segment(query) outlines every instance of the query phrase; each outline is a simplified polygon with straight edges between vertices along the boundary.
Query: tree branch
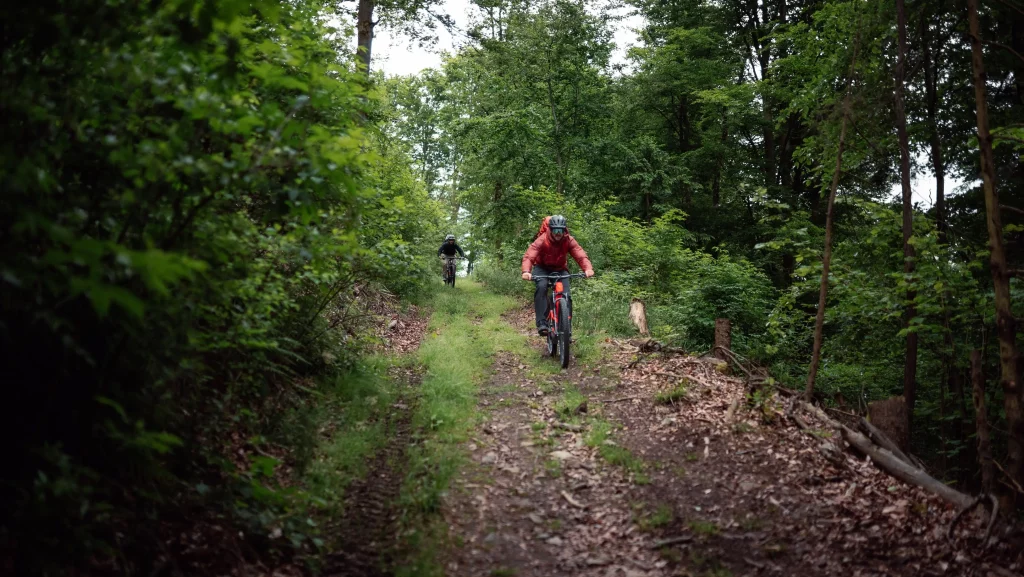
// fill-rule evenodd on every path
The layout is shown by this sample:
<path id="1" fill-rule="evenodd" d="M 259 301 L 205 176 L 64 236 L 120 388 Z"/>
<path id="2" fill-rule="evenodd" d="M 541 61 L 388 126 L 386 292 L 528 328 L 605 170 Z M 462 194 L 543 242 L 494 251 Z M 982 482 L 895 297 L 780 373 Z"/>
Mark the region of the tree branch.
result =
<path id="1" fill-rule="evenodd" d="M 1015 213 L 1020 215 L 1024 215 L 1024 210 L 1016 207 L 1005 205 L 1000 204 L 999 207 L 1000 209 Z"/>
<path id="2" fill-rule="evenodd" d="M 1024 9 L 1019 7 L 1015 6 L 1006 0 L 995 0 L 1005 6 L 1016 12 L 1020 15 L 1024 16 Z"/>

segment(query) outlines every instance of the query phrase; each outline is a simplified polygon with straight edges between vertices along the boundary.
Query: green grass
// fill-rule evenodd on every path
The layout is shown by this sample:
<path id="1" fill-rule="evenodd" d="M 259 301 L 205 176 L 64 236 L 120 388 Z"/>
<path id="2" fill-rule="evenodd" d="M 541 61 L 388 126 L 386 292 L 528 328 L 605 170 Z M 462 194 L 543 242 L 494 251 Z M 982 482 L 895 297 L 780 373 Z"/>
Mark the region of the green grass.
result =
<path id="1" fill-rule="evenodd" d="M 607 421 L 595 418 L 591 422 L 591 429 L 585 440 L 587 446 L 598 448 L 599 455 L 610 464 L 621 467 L 632 475 L 634 482 L 642 485 L 651 483 L 643 461 L 634 455 L 626 448 L 605 442 L 611 440 L 612 425 Z"/>
<path id="2" fill-rule="evenodd" d="M 673 521 L 674 515 L 671 506 L 663 504 L 657 507 L 655 511 L 647 513 L 642 513 L 636 517 L 636 523 L 641 531 L 649 532 L 668 525 Z"/>
<path id="3" fill-rule="evenodd" d="M 388 379 L 386 372 L 393 360 L 385 357 L 373 356 L 364 359 L 351 371 L 331 378 L 320 386 L 320 401 L 309 415 L 317 431 L 323 431 L 323 437 L 312 451 L 312 458 L 300 480 L 310 495 L 326 503 L 325 514 L 333 516 L 342 514 L 341 507 L 346 487 L 354 480 L 365 475 L 372 455 L 385 444 L 390 424 L 387 418 L 391 405 L 397 398 L 396 386 Z"/>
<path id="4" fill-rule="evenodd" d="M 655 404 L 669 405 L 685 399 L 688 393 L 688 381 L 684 378 L 670 390 L 659 392 L 655 398 Z"/>
<path id="5" fill-rule="evenodd" d="M 412 424 L 420 440 L 408 450 L 408 472 L 401 493 L 401 505 L 403 509 L 403 528 L 408 537 L 405 548 L 413 554 L 396 572 L 397 576 L 443 575 L 443 568 L 436 557 L 446 539 L 446 526 L 437 514 L 452 480 L 466 461 L 463 445 L 481 416 L 477 410 L 477 394 L 498 352 L 505 351 L 529 358 L 531 352 L 526 338 L 501 319 L 500 315 L 516 306 L 512 299 L 483 290 L 480 284 L 463 281 L 453 290 L 439 291 L 430 305 L 434 312 L 428 328 L 428 333 L 417 354 L 417 361 L 426 368 Z"/>
<path id="6" fill-rule="evenodd" d="M 689 522 L 689 527 L 694 534 L 705 537 L 718 535 L 720 531 L 718 526 L 712 522 L 701 520 L 696 520 Z"/>
<path id="7" fill-rule="evenodd" d="M 587 398 L 574 387 L 568 387 L 563 393 L 562 398 L 556 403 L 555 408 L 556 412 L 563 418 L 570 418 L 574 416 L 579 412 L 581 407 L 587 402 Z"/>
<path id="8" fill-rule="evenodd" d="M 545 470 L 548 476 L 552 478 L 557 478 L 561 477 L 562 473 L 562 464 L 558 461 L 553 459 L 549 459 L 545 461 Z"/>

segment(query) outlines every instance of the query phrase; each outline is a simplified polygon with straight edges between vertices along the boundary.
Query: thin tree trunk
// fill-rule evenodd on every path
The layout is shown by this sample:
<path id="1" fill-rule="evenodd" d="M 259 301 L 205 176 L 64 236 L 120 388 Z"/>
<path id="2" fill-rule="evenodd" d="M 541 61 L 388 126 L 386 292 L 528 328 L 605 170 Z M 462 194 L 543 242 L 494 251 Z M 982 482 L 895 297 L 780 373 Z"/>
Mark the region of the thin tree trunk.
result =
<path id="1" fill-rule="evenodd" d="M 990 429 L 988 425 L 984 378 L 980 350 L 974 350 L 971 354 L 971 373 L 973 389 L 973 401 L 975 409 L 976 421 L 978 460 L 981 470 L 983 491 L 987 493 L 992 492 L 994 480 L 994 469 L 991 451 Z"/>
<path id="2" fill-rule="evenodd" d="M 930 29 L 927 10 L 921 12 L 921 24 L 927 112 L 929 123 L 931 160 L 936 186 L 935 208 L 938 237 L 940 244 L 947 244 L 948 223 L 944 189 L 945 165 L 938 123 L 937 62 L 938 54 L 932 52 Z M 956 349 L 951 326 L 951 313 L 949 305 L 952 299 L 952 292 L 947 288 L 943 295 L 944 352 L 942 356 L 942 360 L 946 374 L 946 389 L 950 394 L 953 401 L 957 405 L 958 423 L 952 432 L 955 439 L 958 443 L 963 441 L 963 431 L 966 414 L 962 393 L 963 388 L 958 370 L 955 365 Z M 946 434 L 943 439 L 944 446 L 950 435 Z M 944 452 L 943 456 L 944 462 L 946 457 Z"/>
<path id="3" fill-rule="evenodd" d="M 716 160 L 715 171 L 712 186 L 713 207 L 720 207 L 720 189 L 721 185 L 722 161 L 724 155 L 720 155 Z M 723 148 L 728 140 L 728 129 L 727 116 L 725 111 L 723 111 L 722 122 L 721 138 L 720 142 Z"/>
<path id="4" fill-rule="evenodd" d="M 813 394 L 816 376 L 820 361 L 820 354 L 823 341 L 823 327 L 828 289 L 828 282 L 832 250 L 834 210 L 834 204 L 841 172 L 846 133 L 850 112 L 850 101 L 860 41 L 860 27 L 858 19 L 858 24 L 854 47 L 854 51 L 847 80 L 847 85 L 842 105 L 843 113 L 835 167 L 828 198 L 825 227 L 825 244 L 822 262 L 822 273 L 819 291 L 819 299 L 815 322 L 814 338 L 811 362 L 809 370 L 806 388 L 806 401 L 811 402 Z"/>
<path id="5" fill-rule="evenodd" d="M 1021 392 L 1019 380 L 1015 323 L 1010 304 L 1009 276 L 1003 244 L 999 200 L 995 184 L 995 170 L 987 115 L 986 80 L 977 11 L 977 0 L 968 0 L 968 14 L 972 51 L 973 84 L 975 89 L 979 146 L 981 161 L 981 172 L 987 217 L 987 225 L 990 254 L 990 267 L 994 285 L 997 331 L 999 341 L 1001 376 L 1007 425 L 1009 430 L 1007 474 L 1015 481 L 1024 484 L 1024 418 L 1021 407 Z"/>
<path id="6" fill-rule="evenodd" d="M 909 141 L 904 103 L 904 81 L 907 47 L 906 11 L 904 0 L 896 0 L 898 32 L 898 52 L 894 96 L 895 118 L 900 149 L 900 175 L 902 188 L 903 222 L 904 274 L 909 277 L 915 270 L 914 261 L 915 252 L 910 242 L 913 232 L 913 217 L 912 194 L 910 182 L 910 164 Z M 907 420 L 908 438 L 913 439 L 912 425 L 915 401 L 918 346 L 918 337 L 916 332 L 911 332 L 907 335 L 905 364 L 903 381 L 904 387 L 904 395 L 907 405 Z M 916 308 L 913 303 L 916 296 L 915 290 L 907 290 L 907 306 L 904 317 L 904 328 L 909 328 L 911 321 L 916 315 Z"/>
<path id="7" fill-rule="evenodd" d="M 363 67 L 367 75 L 369 75 L 370 69 L 372 45 L 375 24 L 373 21 L 373 15 L 376 5 L 376 0 L 359 0 L 357 11 L 357 56 Z"/>
<path id="8" fill-rule="evenodd" d="M 501 201 L 503 193 L 503 185 L 501 180 L 496 181 L 493 196 L 493 205 L 496 206 Z M 503 261 L 503 255 L 501 250 L 502 246 L 502 240 L 499 234 L 495 239 L 495 247 L 496 259 L 499 263 Z"/>
<path id="9" fill-rule="evenodd" d="M 935 64 L 932 58 L 927 36 L 924 45 L 924 59 L 927 103 L 930 128 L 930 141 L 932 168 L 935 174 L 936 190 L 935 205 L 937 226 L 939 242 L 943 244 L 947 243 L 948 224 L 946 210 L 944 188 L 945 167 L 941 139 L 939 133 L 937 114 L 938 104 L 937 86 Z"/>
<path id="10" fill-rule="evenodd" d="M 458 167 L 456 167 L 450 180 L 450 200 L 452 207 L 452 213 L 451 218 L 453 225 L 457 224 L 461 203 L 458 193 L 460 172 Z"/>
<path id="11" fill-rule="evenodd" d="M 555 103 L 552 84 L 550 77 L 547 80 L 547 89 L 550 109 L 553 123 L 554 149 L 557 164 L 556 187 L 557 193 L 561 196 L 564 190 L 564 184 L 565 164 L 562 152 L 560 128 Z"/>

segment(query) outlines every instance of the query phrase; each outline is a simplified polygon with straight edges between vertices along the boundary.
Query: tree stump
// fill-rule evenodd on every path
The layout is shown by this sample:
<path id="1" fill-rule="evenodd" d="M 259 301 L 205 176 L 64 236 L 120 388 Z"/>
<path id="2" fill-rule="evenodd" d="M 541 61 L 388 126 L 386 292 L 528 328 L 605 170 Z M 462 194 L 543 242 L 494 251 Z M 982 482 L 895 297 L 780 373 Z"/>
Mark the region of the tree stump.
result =
<path id="1" fill-rule="evenodd" d="M 646 316 L 645 306 L 642 300 L 636 298 L 632 298 L 630 306 L 629 315 L 630 319 L 639 332 L 640 335 L 649 335 L 649 331 Z"/>
<path id="2" fill-rule="evenodd" d="M 729 319 L 725 318 L 717 318 L 715 322 L 714 348 L 713 352 L 713 356 L 720 359 L 727 359 L 726 355 L 721 349 L 731 350 L 731 323 Z"/>
<path id="3" fill-rule="evenodd" d="M 878 428 L 904 452 L 909 452 L 909 433 L 907 425 L 907 407 L 904 395 L 873 402 L 868 404 L 868 418 L 871 424 Z"/>

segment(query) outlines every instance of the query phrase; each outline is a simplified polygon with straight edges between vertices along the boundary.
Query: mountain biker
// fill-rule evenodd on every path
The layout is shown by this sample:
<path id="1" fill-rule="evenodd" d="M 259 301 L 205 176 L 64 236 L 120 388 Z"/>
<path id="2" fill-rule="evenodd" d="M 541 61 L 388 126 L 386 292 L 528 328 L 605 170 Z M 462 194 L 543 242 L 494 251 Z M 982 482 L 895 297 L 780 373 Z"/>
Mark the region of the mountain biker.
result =
<path id="1" fill-rule="evenodd" d="M 465 259 L 465 255 L 461 247 L 456 242 L 456 237 L 452 234 L 448 234 L 445 238 L 445 240 L 438 250 L 438 257 L 441 258 L 443 253 L 447 257 L 453 257 L 457 253 Z M 442 275 L 444 273 L 443 264 L 442 265 Z"/>
<path id="2" fill-rule="evenodd" d="M 574 238 L 568 233 L 566 218 L 561 215 L 554 215 L 545 218 L 535 239 L 522 258 L 522 279 L 531 281 L 533 276 L 544 276 L 556 273 L 567 273 L 567 255 L 571 255 L 588 278 L 594 275 L 593 267 L 586 253 Z M 535 305 L 536 325 L 539 335 L 546 336 L 548 331 L 546 324 L 548 301 L 547 293 L 549 282 L 547 278 L 537 279 L 535 295 Z M 567 297 L 569 293 L 569 278 L 562 279 Z"/>

